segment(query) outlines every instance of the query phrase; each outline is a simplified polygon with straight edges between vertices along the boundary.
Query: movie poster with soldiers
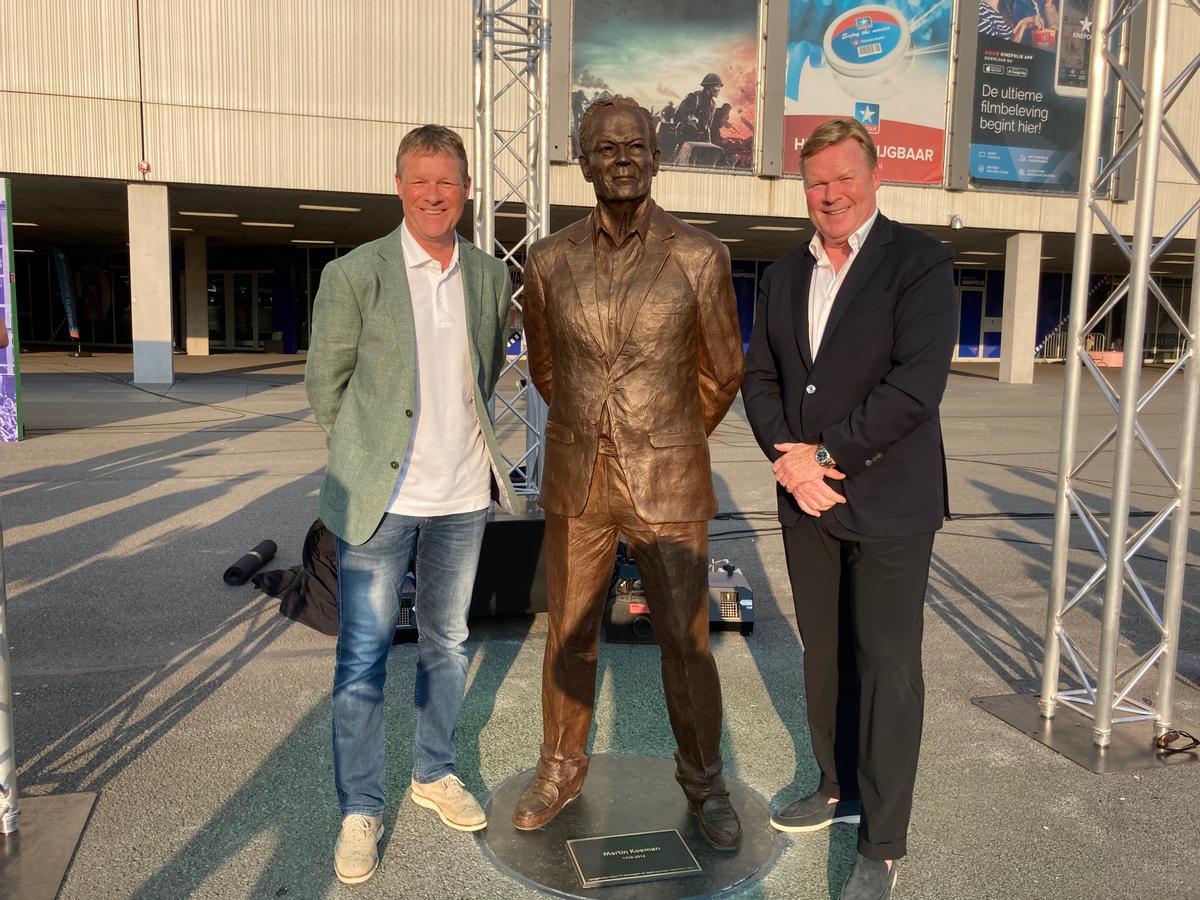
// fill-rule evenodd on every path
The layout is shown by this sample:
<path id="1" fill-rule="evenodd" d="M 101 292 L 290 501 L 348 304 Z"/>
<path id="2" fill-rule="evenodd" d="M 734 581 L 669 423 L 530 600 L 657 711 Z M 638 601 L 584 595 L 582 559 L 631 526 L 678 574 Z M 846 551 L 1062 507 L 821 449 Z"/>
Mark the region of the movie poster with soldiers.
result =
<path id="1" fill-rule="evenodd" d="M 596 99 L 620 95 L 634 98 L 653 114 L 662 165 L 748 172 L 752 170 L 758 94 L 758 0 L 593 0 L 575 4 L 572 63 L 571 130 L 573 155 L 578 155 L 578 125 L 586 108 Z"/>
<path id="2" fill-rule="evenodd" d="M 874 136 L 884 182 L 935 185 L 943 183 L 953 6 L 950 0 L 887 0 L 881 3 L 858 0 L 790 0 L 787 66 L 786 70 L 783 169 L 786 174 L 799 174 L 799 152 L 805 138 L 819 123 L 834 117 L 856 118 Z"/>

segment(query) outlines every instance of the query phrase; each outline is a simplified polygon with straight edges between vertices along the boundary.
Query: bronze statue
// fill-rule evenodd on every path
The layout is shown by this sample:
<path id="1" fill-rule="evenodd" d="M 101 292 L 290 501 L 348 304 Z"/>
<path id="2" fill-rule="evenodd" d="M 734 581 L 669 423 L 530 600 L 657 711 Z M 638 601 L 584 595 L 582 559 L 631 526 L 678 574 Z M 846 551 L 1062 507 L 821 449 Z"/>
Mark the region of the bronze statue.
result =
<path id="1" fill-rule="evenodd" d="M 662 676 L 671 725 L 677 740 L 677 778 L 706 838 L 718 848 L 733 849 L 740 843 L 740 825 L 724 784 L 719 746 L 722 714 L 718 673 L 709 647 L 707 601 L 708 520 L 716 511 L 707 440 L 736 396 L 743 370 L 742 349 L 727 248 L 711 235 L 686 224 L 657 207 L 649 195 L 659 160 L 651 115 L 631 99 L 619 98 L 593 102 L 581 122 L 579 163 L 585 179 L 593 184 L 598 202 L 590 216 L 532 246 L 525 271 L 524 316 L 532 380 L 549 405 L 541 505 L 546 512 L 546 553 L 550 627 L 543 669 L 542 702 L 544 737 L 535 780 L 515 807 L 513 824 L 524 831 L 542 827 L 579 794 L 588 768 L 587 739 L 593 711 L 599 630 L 619 536 L 624 535 L 638 564 L 662 658 Z"/>

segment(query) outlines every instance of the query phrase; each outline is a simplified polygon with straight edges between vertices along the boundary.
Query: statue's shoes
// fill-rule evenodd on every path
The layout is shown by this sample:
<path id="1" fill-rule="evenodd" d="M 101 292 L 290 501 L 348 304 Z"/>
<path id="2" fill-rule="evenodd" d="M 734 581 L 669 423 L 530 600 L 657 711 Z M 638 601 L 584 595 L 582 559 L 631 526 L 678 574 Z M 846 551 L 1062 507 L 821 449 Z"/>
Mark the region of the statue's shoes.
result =
<path id="1" fill-rule="evenodd" d="M 538 776 L 517 802 L 513 816 L 513 824 L 516 829 L 526 831 L 539 829 L 549 822 L 570 802 L 578 797 L 581 792 L 584 778 L 582 774 L 568 782 L 561 784 Z"/>
<path id="2" fill-rule="evenodd" d="M 689 801 L 689 808 L 692 814 L 697 816 L 700 831 L 708 842 L 718 849 L 725 850 L 734 850 L 740 845 L 742 833 L 739 819 L 726 792 L 710 796 L 702 801 Z"/>

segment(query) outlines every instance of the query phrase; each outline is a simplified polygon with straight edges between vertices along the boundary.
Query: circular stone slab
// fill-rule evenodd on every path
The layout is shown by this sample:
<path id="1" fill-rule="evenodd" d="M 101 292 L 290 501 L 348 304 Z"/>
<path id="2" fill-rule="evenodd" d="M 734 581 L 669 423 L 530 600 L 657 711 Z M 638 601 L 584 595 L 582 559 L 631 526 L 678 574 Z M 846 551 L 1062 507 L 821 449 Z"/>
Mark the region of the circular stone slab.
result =
<path id="1" fill-rule="evenodd" d="M 533 769 L 516 774 L 499 785 L 487 803 L 488 828 L 476 834 L 490 860 L 503 872 L 528 886 L 560 897 L 583 898 L 602 897 L 606 900 L 661 900 L 713 896 L 744 886 L 763 877 L 777 859 L 782 843 L 769 824 L 771 811 L 766 801 L 749 787 L 726 774 L 726 783 L 743 829 L 742 845 L 734 852 L 716 850 L 704 839 L 675 778 L 674 760 L 622 754 L 600 754 L 592 757 L 582 794 L 562 810 L 557 817 L 540 830 L 527 832 L 514 829 L 511 819 L 517 801 L 536 776 Z M 567 849 L 566 840 L 676 829 L 704 871 L 700 875 L 583 889 Z"/>

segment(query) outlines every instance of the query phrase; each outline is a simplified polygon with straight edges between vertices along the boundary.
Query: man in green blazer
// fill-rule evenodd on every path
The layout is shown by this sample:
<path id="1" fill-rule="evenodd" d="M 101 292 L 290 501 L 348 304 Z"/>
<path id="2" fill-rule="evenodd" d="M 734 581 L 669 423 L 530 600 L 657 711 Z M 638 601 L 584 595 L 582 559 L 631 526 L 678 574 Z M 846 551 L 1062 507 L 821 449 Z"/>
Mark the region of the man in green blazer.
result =
<path id="1" fill-rule="evenodd" d="M 304 384 L 316 419 L 328 436 L 328 462 L 320 496 L 320 515 L 337 538 L 339 629 L 332 700 L 335 780 L 343 821 L 335 852 L 335 871 L 341 882 L 358 883 L 370 878 L 377 865 L 384 804 L 384 683 L 404 575 L 416 561 L 420 642 L 416 676 L 412 800 L 436 812 L 448 827 L 471 832 L 486 826 L 483 810 L 454 773 L 455 727 L 465 690 L 467 617 L 487 513 L 492 498 L 511 511 L 513 494 L 486 407 L 504 361 L 505 327 L 512 287 L 505 264 L 457 237 L 456 229 L 471 187 L 461 137 L 445 127 L 425 124 L 409 133 L 398 147 L 395 179 L 405 218 L 397 230 L 330 262 L 324 270 L 315 304 Z"/>

